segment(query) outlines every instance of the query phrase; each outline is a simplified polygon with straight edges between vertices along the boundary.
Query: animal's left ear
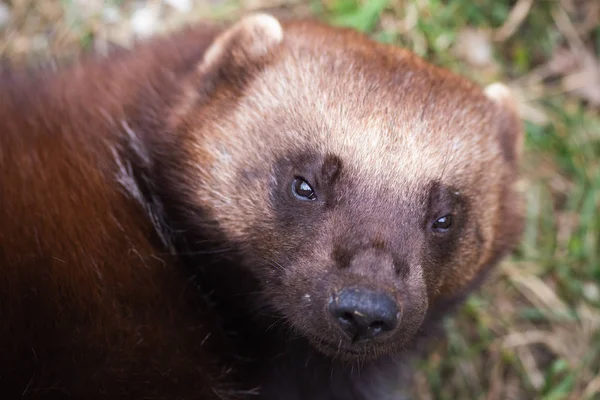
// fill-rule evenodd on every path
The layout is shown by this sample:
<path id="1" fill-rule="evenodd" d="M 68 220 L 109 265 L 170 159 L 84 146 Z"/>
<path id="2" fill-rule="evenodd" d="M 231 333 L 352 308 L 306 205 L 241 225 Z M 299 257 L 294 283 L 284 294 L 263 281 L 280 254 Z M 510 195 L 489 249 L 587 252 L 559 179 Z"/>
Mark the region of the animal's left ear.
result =
<path id="1" fill-rule="evenodd" d="M 484 88 L 484 92 L 488 99 L 492 101 L 497 108 L 496 124 L 500 142 L 504 155 L 508 161 L 517 163 L 520 158 L 523 150 L 524 135 L 523 126 L 518 111 L 516 103 L 509 88 L 503 84 L 499 83 L 493 83 Z"/>

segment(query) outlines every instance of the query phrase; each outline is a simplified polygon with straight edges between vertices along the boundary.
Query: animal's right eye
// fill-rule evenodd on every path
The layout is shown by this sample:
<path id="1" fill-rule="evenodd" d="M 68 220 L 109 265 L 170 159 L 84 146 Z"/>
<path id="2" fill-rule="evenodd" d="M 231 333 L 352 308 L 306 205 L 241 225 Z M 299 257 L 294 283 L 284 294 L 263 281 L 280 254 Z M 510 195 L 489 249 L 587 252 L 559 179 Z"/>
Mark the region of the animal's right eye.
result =
<path id="1" fill-rule="evenodd" d="M 442 233 L 449 231 L 452 226 L 453 220 L 453 216 L 450 214 L 438 218 L 432 225 L 432 228 L 435 232 Z"/>
<path id="2" fill-rule="evenodd" d="M 296 177 L 292 183 L 292 192 L 294 196 L 301 200 L 308 200 L 313 201 L 317 199 L 316 193 L 309 183 L 305 179 L 301 177 Z"/>

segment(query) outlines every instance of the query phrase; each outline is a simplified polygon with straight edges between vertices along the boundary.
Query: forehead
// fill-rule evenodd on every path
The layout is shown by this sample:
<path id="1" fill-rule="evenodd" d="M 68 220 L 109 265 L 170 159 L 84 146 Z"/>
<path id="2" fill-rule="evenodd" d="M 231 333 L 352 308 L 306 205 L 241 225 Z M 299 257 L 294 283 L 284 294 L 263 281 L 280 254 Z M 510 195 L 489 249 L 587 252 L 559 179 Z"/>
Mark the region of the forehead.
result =
<path id="1" fill-rule="evenodd" d="M 500 155 L 498 142 L 492 139 L 490 105 L 477 86 L 455 75 L 427 64 L 410 53 L 394 47 L 379 45 L 355 34 L 350 37 L 313 34 L 303 31 L 301 26 L 290 28 L 280 52 L 273 63 L 251 81 L 236 109 L 250 130 L 260 129 L 247 146 L 264 149 L 263 158 L 270 148 L 279 156 L 282 152 L 308 149 L 324 154 L 334 154 L 341 159 L 345 169 L 362 178 L 361 182 L 371 185 L 405 187 L 412 182 L 440 181 L 459 186 L 462 180 L 471 179 L 478 167 Z"/>

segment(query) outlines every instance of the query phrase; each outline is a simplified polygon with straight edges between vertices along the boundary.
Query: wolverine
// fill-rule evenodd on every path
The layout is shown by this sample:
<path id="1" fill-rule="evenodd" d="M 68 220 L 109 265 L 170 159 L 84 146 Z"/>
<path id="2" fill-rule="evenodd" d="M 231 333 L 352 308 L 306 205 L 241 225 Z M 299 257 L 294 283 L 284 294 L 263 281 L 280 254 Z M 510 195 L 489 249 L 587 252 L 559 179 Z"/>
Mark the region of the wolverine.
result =
<path id="1" fill-rule="evenodd" d="M 507 87 L 497 82 L 484 88 L 449 71 L 432 65 L 403 48 L 378 43 L 355 31 L 306 20 L 282 20 L 257 12 L 225 27 L 203 24 L 102 55 L 90 55 L 62 68 L 29 70 L 6 67 L 0 72 L 0 391 L 4 399 L 132 399 L 389 400 L 402 398 L 401 371 L 420 341 L 480 283 L 491 269 L 516 247 L 523 222 L 517 184 L 523 137 L 518 111 Z"/>

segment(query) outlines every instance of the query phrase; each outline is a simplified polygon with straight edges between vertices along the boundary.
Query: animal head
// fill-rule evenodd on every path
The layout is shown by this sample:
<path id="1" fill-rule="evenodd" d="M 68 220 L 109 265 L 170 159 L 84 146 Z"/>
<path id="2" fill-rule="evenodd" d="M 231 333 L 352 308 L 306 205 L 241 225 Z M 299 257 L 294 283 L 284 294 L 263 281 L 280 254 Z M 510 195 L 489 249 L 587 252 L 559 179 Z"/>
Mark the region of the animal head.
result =
<path id="1" fill-rule="evenodd" d="M 468 291 L 481 275 L 513 246 L 521 227 L 514 187 L 522 144 L 522 130 L 507 87 L 497 83 L 483 89 L 466 79 L 429 64 L 404 49 L 378 43 L 357 32 L 309 22 L 281 22 L 265 14 L 247 16 L 223 32 L 210 47 L 173 108 L 168 129 L 178 138 L 181 154 L 177 162 L 177 181 L 188 206 L 201 208 L 204 216 L 214 222 L 225 241 L 238 247 L 243 266 L 257 278 L 268 303 L 296 331 L 324 353 L 352 359 L 373 357 L 401 350 L 416 336 L 427 316 L 448 301 Z"/>

